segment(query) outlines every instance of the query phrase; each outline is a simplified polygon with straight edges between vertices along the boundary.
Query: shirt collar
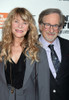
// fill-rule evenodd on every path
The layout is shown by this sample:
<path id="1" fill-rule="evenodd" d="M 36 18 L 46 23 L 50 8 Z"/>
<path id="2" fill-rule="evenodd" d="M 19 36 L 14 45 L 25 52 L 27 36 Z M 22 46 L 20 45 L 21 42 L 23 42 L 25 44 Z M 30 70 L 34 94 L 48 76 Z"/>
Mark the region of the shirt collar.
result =
<path id="1" fill-rule="evenodd" d="M 43 45 L 43 47 L 48 48 L 48 45 L 50 45 L 50 43 L 46 41 L 42 35 L 41 33 L 41 37 L 39 39 L 40 41 Z M 59 41 L 58 37 L 57 37 L 52 44 L 56 47 L 58 47 L 59 43 Z"/>

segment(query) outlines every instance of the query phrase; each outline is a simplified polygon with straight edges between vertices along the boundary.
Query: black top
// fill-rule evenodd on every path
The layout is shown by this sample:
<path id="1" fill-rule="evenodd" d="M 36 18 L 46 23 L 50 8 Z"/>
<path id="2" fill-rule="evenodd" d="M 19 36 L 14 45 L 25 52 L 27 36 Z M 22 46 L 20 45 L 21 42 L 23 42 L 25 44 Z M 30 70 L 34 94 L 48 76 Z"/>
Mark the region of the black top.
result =
<path id="1" fill-rule="evenodd" d="M 22 53 L 17 63 L 15 63 L 11 58 L 12 62 L 11 64 L 8 60 L 7 63 L 7 69 L 5 71 L 6 76 L 7 84 L 9 84 L 17 89 L 20 89 L 23 85 L 24 76 L 25 72 L 26 64 L 26 59 L 25 61 L 26 58 L 24 54 Z"/>

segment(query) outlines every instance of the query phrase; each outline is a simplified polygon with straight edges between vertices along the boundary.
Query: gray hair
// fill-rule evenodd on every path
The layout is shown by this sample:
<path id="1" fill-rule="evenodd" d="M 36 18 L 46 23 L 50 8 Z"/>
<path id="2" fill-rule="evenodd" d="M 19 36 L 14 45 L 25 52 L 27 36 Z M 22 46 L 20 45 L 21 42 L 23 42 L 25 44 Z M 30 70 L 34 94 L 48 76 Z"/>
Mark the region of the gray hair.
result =
<path id="1" fill-rule="evenodd" d="M 54 8 L 48 8 L 50 9 L 46 9 L 42 11 L 39 15 L 38 21 L 40 25 L 43 21 L 43 17 L 50 14 L 55 13 L 57 13 L 60 17 L 60 24 L 59 22 L 60 26 L 63 26 L 65 22 L 65 17 L 62 13 L 61 10 Z"/>

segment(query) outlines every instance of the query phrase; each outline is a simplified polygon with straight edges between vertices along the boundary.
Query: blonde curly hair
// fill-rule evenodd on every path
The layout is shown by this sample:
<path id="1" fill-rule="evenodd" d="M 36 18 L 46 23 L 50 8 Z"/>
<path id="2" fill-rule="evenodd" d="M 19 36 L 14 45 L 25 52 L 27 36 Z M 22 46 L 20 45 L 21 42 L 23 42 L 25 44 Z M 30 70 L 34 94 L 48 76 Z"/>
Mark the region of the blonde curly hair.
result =
<path id="1" fill-rule="evenodd" d="M 24 8 L 14 8 L 8 15 L 6 20 L 5 20 L 2 32 L 2 40 L 0 44 L 1 50 L 0 57 L 0 61 L 2 61 L 2 57 L 4 57 L 4 59 L 5 63 L 8 59 L 10 62 L 11 54 L 11 45 L 13 42 L 13 38 L 14 40 L 11 28 L 13 26 L 11 24 L 13 19 L 14 19 L 15 16 L 19 15 L 23 20 L 28 22 L 29 24 L 29 30 L 25 36 L 23 42 L 22 41 L 21 46 L 23 50 L 23 51 L 28 58 L 29 56 L 30 60 L 31 58 L 33 63 L 34 60 L 39 61 L 39 59 L 37 55 L 39 54 L 37 54 L 39 51 L 39 47 L 40 43 L 38 41 L 38 34 L 37 29 L 35 23 L 35 21 L 32 14 L 26 9 Z M 27 52 L 28 50 L 28 54 Z"/>

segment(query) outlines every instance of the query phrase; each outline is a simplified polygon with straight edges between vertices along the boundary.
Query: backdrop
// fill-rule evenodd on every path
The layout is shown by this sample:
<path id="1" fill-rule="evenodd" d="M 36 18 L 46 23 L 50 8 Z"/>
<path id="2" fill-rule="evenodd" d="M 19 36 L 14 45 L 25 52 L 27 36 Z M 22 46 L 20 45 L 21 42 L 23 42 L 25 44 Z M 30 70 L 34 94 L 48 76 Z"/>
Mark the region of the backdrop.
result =
<path id="1" fill-rule="evenodd" d="M 66 17 L 66 24 L 60 35 L 60 36 L 64 38 L 69 39 L 69 0 L 0 0 L 0 39 L 1 41 L 2 31 L 2 26 L 5 19 L 6 19 L 7 15 L 13 8 L 18 7 L 25 7 L 26 8 L 33 14 L 36 21 L 36 25 L 39 31 L 38 24 L 38 19 L 39 13 L 43 10 L 47 8 L 59 8 L 63 13 Z"/>

